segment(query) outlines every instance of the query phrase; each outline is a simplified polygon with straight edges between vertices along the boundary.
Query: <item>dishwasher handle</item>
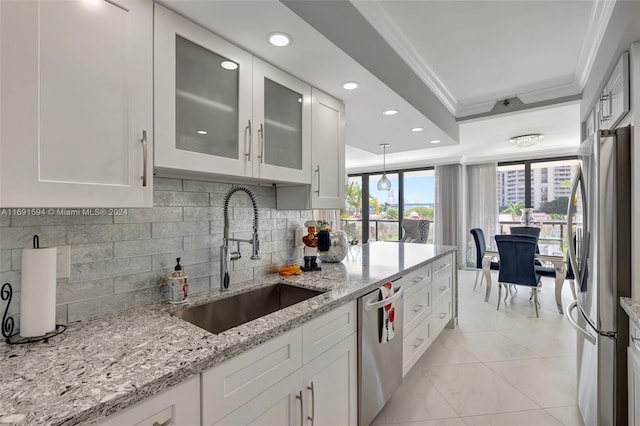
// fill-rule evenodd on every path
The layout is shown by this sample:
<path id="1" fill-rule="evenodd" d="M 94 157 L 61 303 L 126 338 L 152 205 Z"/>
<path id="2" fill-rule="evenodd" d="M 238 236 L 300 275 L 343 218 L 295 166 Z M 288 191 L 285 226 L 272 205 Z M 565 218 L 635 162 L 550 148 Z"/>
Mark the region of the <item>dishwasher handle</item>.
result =
<path id="1" fill-rule="evenodd" d="M 392 303 L 401 297 L 403 290 L 403 286 L 399 286 L 395 291 L 394 295 L 388 298 L 379 301 L 375 301 L 375 298 L 371 298 L 366 302 L 364 307 L 365 311 L 369 311 L 377 309 L 388 305 Z"/>

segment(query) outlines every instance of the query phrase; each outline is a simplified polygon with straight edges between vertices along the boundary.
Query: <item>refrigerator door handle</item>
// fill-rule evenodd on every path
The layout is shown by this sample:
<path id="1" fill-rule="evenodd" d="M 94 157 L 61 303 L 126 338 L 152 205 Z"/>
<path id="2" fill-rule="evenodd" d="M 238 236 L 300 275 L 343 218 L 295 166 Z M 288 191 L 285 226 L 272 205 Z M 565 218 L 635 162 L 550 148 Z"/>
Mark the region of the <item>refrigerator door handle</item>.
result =
<path id="1" fill-rule="evenodd" d="M 574 300 L 568 305 L 566 309 L 567 315 L 567 319 L 572 328 L 578 332 L 583 337 L 592 344 L 596 345 L 597 338 L 593 335 L 587 330 L 581 327 L 573 317 L 572 313 L 578 306 L 578 301 Z"/>
<path id="2" fill-rule="evenodd" d="M 580 185 L 583 178 L 582 173 L 582 168 L 579 167 L 572 183 L 567 212 L 567 228 L 570 235 L 568 239 L 568 253 L 571 266 L 578 279 L 578 285 L 581 285 L 582 281 L 582 277 L 581 276 L 582 272 L 578 267 L 576 252 L 576 249 L 572 235 L 573 231 L 573 216 L 575 208 L 575 201 L 577 196 L 577 192 L 581 185 Z"/>

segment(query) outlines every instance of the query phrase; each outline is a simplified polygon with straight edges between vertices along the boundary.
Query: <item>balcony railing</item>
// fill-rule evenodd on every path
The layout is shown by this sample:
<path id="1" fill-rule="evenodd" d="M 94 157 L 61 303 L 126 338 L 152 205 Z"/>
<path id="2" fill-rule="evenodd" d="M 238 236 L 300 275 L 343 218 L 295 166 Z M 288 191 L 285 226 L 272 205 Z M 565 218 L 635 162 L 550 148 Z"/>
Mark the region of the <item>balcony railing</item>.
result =
<path id="1" fill-rule="evenodd" d="M 542 254 L 557 255 L 563 255 L 566 253 L 568 230 L 566 220 L 545 220 L 540 222 L 536 222 L 535 225 L 541 228 L 539 240 L 539 247 Z M 369 237 L 370 241 L 397 241 L 399 238 L 399 233 L 400 223 L 398 219 L 369 219 Z M 341 219 L 341 229 L 345 230 L 349 238 L 356 239 L 362 242 L 362 220 L 354 218 L 352 219 Z M 523 226 L 520 221 L 499 221 L 499 232 L 502 234 L 509 234 L 511 226 Z M 435 223 L 431 221 L 427 243 L 433 243 L 433 239 Z M 487 243 L 493 245 L 491 241 Z"/>

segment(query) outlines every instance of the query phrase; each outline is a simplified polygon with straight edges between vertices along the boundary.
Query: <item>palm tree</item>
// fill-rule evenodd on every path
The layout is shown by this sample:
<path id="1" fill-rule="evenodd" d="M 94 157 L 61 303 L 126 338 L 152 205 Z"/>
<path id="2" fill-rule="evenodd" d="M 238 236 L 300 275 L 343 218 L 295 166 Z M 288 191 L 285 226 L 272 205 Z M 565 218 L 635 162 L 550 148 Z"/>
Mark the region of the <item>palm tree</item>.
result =
<path id="1" fill-rule="evenodd" d="M 522 215 L 522 210 L 524 206 L 522 202 L 520 201 L 519 201 L 514 203 L 510 203 L 508 207 L 501 212 L 504 213 L 510 213 L 514 215 L 518 215 L 518 216 Z"/>
<path id="2" fill-rule="evenodd" d="M 359 185 L 355 182 L 351 182 L 345 189 L 345 201 L 349 209 L 348 213 L 354 212 L 357 214 L 361 212 L 362 196 L 362 190 Z"/>

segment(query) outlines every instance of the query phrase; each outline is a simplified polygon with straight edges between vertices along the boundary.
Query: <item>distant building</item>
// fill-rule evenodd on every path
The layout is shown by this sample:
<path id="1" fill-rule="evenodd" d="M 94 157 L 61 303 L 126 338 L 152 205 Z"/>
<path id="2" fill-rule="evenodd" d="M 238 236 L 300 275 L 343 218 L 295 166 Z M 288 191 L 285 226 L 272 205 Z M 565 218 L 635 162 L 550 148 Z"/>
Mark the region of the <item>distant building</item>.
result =
<path id="1" fill-rule="evenodd" d="M 531 173 L 532 202 L 534 209 L 539 209 L 543 203 L 562 197 L 569 197 L 571 188 L 569 184 L 576 169 L 576 165 L 567 164 L 549 167 L 532 168 Z M 508 169 L 504 170 L 498 170 L 497 180 L 498 200 L 499 207 L 505 207 L 512 203 L 525 200 L 525 174 L 524 169 Z"/>

